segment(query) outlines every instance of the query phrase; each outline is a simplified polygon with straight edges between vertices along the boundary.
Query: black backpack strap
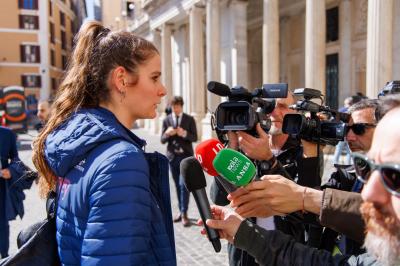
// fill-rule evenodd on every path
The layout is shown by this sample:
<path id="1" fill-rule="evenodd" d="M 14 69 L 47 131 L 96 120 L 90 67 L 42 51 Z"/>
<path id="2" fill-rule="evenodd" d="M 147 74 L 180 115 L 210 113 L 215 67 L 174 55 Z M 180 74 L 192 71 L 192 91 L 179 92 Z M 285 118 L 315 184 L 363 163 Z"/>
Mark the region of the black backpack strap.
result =
<path id="1" fill-rule="evenodd" d="M 60 190 L 57 194 L 57 189 L 56 187 L 56 191 L 51 190 L 48 194 L 46 202 L 46 209 L 47 217 L 48 219 L 53 218 L 56 216 L 56 211 L 58 206 L 58 202 L 64 182 L 65 177 L 63 177 L 62 180 L 60 188 Z"/>

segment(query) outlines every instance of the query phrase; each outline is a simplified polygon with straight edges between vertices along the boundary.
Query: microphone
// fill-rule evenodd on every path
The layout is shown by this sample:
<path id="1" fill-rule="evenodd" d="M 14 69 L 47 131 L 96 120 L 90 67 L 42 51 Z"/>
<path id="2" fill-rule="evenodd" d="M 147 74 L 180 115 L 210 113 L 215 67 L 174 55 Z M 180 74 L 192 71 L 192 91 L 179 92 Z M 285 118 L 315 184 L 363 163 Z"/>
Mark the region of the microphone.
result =
<path id="1" fill-rule="evenodd" d="M 212 163 L 214 159 L 219 152 L 224 149 L 223 144 L 219 141 L 215 139 L 209 139 L 202 142 L 196 146 L 195 151 L 195 156 L 201 165 L 204 171 L 208 174 L 215 177 L 223 187 L 227 193 L 231 193 L 238 188 L 232 184 L 218 174 L 214 167 Z"/>
<path id="2" fill-rule="evenodd" d="M 199 162 L 192 156 L 188 157 L 181 161 L 180 167 L 180 171 L 183 178 L 184 183 L 187 189 L 192 192 L 202 220 L 208 237 L 212 244 L 216 252 L 220 252 L 221 248 L 221 245 L 218 232 L 214 229 L 210 228 L 206 225 L 206 219 L 212 219 L 211 211 L 208 199 L 205 191 L 206 183 L 205 177 L 203 171 Z"/>
<path id="3" fill-rule="evenodd" d="M 209 83 L 208 81 L 207 87 L 208 91 L 209 91 L 214 94 L 224 97 L 230 96 L 231 94 L 230 88 L 226 85 L 225 84 L 214 81 L 210 81 Z"/>
<path id="4" fill-rule="evenodd" d="M 245 156 L 239 152 L 235 150 L 226 148 L 220 151 L 217 155 L 213 161 L 213 165 L 216 171 L 227 180 L 231 183 L 238 187 L 247 185 L 249 183 L 256 177 L 256 168 L 252 161 Z"/>

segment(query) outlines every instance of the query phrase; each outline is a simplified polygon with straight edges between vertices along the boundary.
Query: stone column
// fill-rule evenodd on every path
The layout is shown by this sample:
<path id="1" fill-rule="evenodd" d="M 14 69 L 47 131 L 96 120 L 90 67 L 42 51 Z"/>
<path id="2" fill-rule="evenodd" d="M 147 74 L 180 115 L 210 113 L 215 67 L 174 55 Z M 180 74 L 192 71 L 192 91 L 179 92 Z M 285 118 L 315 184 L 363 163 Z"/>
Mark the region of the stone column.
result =
<path id="1" fill-rule="evenodd" d="M 163 85 L 165 86 L 167 90 L 167 94 L 166 98 L 171 99 L 172 95 L 172 60 L 171 35 L 172 25 L 167 23 L 162 25 L 161 38 L 161 54 L 162 58 L 161 64 L 162 62 L 161 70 L 162 74 L 161 76 Z"/>
<path id="2" fill-rule="evenodd" d="M 161 130 L 162 124 L 161 116 L 164 112 L 165 107 L 163 105 L 163 101 L 158 107 L 157 111 L 157 115 L 155 119 L 150 119 L 146 120 L 145 124 L 146 123 L 145 127 L 149 129 L 149 131 L 153 134 L 159 134 Z M 161 54 L 161 31 L 158 29 L 154 29 L 152 32 L 152 41 L 153 43 L 159 51 Z M 164 98 L 167 97 L 166 95 Z"/>
<path id="3" fill-rule="evenodd" d="M 262 37 L 263 44 L 263 83 L 279 83 L 279 68 L 280 70 L 279 61 L 279 5 L 278 0 L 263 0 L 263 39 Z"/>
<path id="4" fill-rule="evenodd" d="M 173 25 L 166 23 L 161 26 L 161 73 L 162 71 L 161 80 L 162 84 L 164 85 L 167 91 L 167 95 L 163 99 L 159 107 L 159 128 L 158 132 L 161 132 L 162 128 L 162 123 L 166 116 L 164 111 L 166 107 L 172 96 L 172 60 L 171 37 L 171 29 Z"/>
<path id="5" fill-rule="evenodd" d="M 203 26 L 202 18 L 203 8 L 193 5 L 190 10 L 189 19 L 189 40 L 190 74 L 190 105 L 191 103 L 190 109 L 191 115 L 195 118 L 199 138 L 201 138 L 201 121 L 204 117 L 205 111 L 205 89 L 206 91 L 205 82 L 204 49 Z"/>
<path id="6" fill-rule="evenodd" d="M 206 11 L 206 65 L 207 77 L 206 75 L 207 82 L 212 81 L 220 81 L 220 19 L 219 0 L 207 0 Z M 202 121 L 202 139 L 208 139 L 214 137 L 215 135 L 211 128 L 211 115 L 210 111 L 215 112 L 216 108 L 221 101 L 220 97 L 207 91 L 206 90 L 207 96 L 207 114 Z"/>
<path id="7" fill-rule="evenodd" d="M 325 78 L 326 64 L 326 14 L 325 1 L 306 0 L 306 23 L 305 54 L 305 86 L 309 88 L 320 90 L 326 96 L 325 90 L 326 84 Z"/>
<path id="8" fill-rule="evenodd" d="M 376 98 L 379 91 L 386 83 L 388 81 L 392 79 L 392 73 L 393 29 L 393 0 L 368 0 L 368 16 L 367 39 L 367 59 L 366 84 L 367 88 L 366 93 L 369 98 Z"/>
<path id="9" fill-rule="evenodd" d="M 247 6 L 248 2 L 241 0 L 234 0 L 230 2 L 230 18 L 231 44 L 231 61 L 232 75 L 232 79 L 231 86 L 241 85 L 248 88 L 248 71 L 247 44 Z"/>
<path id="10" fill-rule="evenodd" d="M 339 105 L 341 106 L 345 98 L 353 94 L 352 81 L 352 62 L 351 49 L 352 21 L 351 19 L 352 17 L 351 7 L 352 5 L 350 0 L 342 0 L 339 7 L 339 12 L 340 16 L 339 27 L 340 32 L 339 33 L 340 46 L 339 55 Z"/>

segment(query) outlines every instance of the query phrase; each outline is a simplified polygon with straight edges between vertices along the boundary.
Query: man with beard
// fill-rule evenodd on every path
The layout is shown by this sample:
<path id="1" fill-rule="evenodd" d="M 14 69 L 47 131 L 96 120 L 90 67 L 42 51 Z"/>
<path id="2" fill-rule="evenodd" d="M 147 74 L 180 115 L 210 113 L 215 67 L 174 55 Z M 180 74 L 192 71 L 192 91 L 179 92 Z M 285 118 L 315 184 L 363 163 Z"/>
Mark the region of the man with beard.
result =
<path id="1" fill-rule="evenodd" d="M 298 138 L 282 133 L 283 118 L 287 114 L 296 112 L 288 107 L 296 102 L 293 96 L 290 92 L 286 98 L 280 98 L 276 100 L 276 105 L 270 116 L 272 124 L 268 134 L 262 130 L 259 124 L 256 126 L 257 137 L 242 131 L 232 132 L 228 132 L 229 143 L 229 147 L 235 149 L 240 149 L 242 153 L 254 160 L 257 166 L 259 176 L 266 174 L 280 174 L 296 182 L 300 185 L 312 188 L 316 187 L 319 188 L 321 180 L 318 169 L 317 149 L 315 144 L 307 143 L 302 143 Z M 258 218 L 252 218 L 257 224 L 267 229 L 277 229 L 292 236 L 301 243 L 306 243 L 311 246 L 318 248 L 322 229 L 321 226 L 310 225 L 303 223 L 303 220 L 296 216 L 287 216 L 283 217 L 279 216 L 264 218 L 257 216 Z M 228 249 L 230 265 L 244 265 L 246 266 L 257 265 L 252 257 L 230 245 L 229 244 Z M 230 203 L 227 199 L 227 194 L 220 183 L 216 180 L 211 187 L 211 198 L 214 203 L 218 205 L 226 205 Z M 307 215 L 309 220 L 316 221 L 315 215 Z"/>
<path id="2" fill-rule="evenodd" d="M 243 218 L 232 210 L 216 206 L 211 208 L 214 215 L 214 220 L 207 220 L 207 225 L 212 228 L 219 229 L 221 238 L 225 238 L 237 247 L 247 251 L 262 265 L 376 265 L 395 266 L 400 264 L 400 125 L 398 121 L 400 114 L 400 96 L 395 101 L 391 101 L 392 110 L 388 112 L 378 125 L 375 131 L 371 148 L 367 155 L 353 154 L 355 170 L 359 179 L 365 183 L 362 193 L 363 204 L 361 210 L 367 226 L 365 242 L 367 253 L 357 256 L 340 255 L 332 256 L 330 252 L 310 248 L 301 244 L 279 231 L 267 231 Z"/>

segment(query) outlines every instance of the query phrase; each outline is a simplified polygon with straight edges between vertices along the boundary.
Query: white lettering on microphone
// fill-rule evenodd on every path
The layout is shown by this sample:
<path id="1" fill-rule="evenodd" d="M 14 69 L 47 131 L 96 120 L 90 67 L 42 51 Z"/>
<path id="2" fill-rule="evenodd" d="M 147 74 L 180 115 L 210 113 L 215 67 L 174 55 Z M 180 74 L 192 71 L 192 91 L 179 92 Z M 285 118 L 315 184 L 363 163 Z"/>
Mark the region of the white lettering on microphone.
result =
<path id="1" fill-rule="evenodd" d="M 249 168 L 250 164 L 249 162 L 246 162 L 242 169 L 236 177 L 237 180 L 240 181 Z"/>

